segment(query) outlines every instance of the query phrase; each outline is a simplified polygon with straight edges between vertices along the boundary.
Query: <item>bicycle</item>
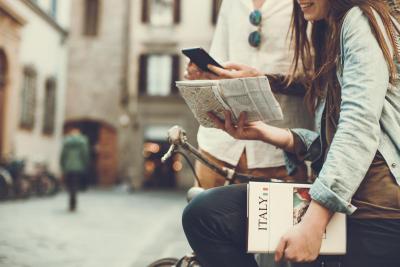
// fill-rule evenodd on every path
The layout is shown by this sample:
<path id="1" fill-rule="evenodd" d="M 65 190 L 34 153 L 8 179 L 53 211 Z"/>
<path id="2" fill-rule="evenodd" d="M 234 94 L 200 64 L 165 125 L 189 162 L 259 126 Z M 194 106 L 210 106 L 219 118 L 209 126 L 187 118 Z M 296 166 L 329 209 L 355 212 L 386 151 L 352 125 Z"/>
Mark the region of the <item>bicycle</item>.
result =
<path id="1" fill-rule="evenodd" d="M 249 175 L 237 172 L 233 169 L 225 167 L 221 167 L 211 162 L 201 154 L 199 150 L 192 146 L 188 141 L 186 133 L 184 129 L 178 126 L 174 126 L 168 130 L 168 142 L 170 143 L 170 147 L 166 154 L 162 158 L 162 162 L 164 162 L 174 154 L 180 154 L 187 162 L 193 173 L 197 183 L 198 187 L 193 187 L 188 190 L 187 197 L 187 201 L 189 202 L 198 194 L 205 190 L 201 188 L 201 183 L 192 164 L 184 151 L 186 151 L 195 156 L 195 158 L 226 179 L 225 185 L 231 185 L 237 183 L 247 183 L 251 181 L 266 182 L 282 182 L 281 180 L 270 178 Z M 191 253 L 179 259 L 170 257 L 157 260 L 146 267 L 201 267 L 193 253 Z M 317 263 L 322 267 L 340 267 L 340 256 L 338 259 L 334 258 L 327 260 L 322 258 Z"/>
<path id="2" fill-rule="evenodd" d="M 32 182 L 33 191 L 39 196 L 51 196 L 56 194 L 60 189 L 60 183 L 56 176 L 49 171 L 46 163 L 38 161 L 34 165 L 35 169 L 35 173 L 34 174 L 30 176 L 31 184 Z"/>
<path id="3" fill-rule="evenodd" d="M 187 197 L 188 202 L 201 192 L 205 190 L 201 188 L 201 183 L 192 164 L 189 159 L 188 155 L 183 151 L 186 151 L 193 155 L 201 162 L 223 177 L 224 177 L 226 181 L 225 185 L 229 185 L 237 183 L 247 183 L 250 181 L 266 181 L 270 182 L 276 180 L 267 178 L 259 177 L 238 173 L 233 169 L 225 167 L 221 167 L 211 162 L 206 158 L 194 147 L 188 142 L 185 130 L 178 126 L 174 126 L 168 130 L 168 140 L 171 145 L 168 151 L 162 158 L 162 162 L 164 162 L 174 154 L 179 154 L 183 156 L 187 162 L 193 173 L 197 183 L 198 187 L 193 187 L 188 190 Z M 200 266 L 194 254 L 189 254 L 179 259 L 170 257 L 157 260 L 149 265 L 147 267 L 200 267 Z"/>
<path id="4" fill-rule="evenodd" d="M 0 200 L 4 200 L 9 198 L 11 194 L 13 185 L 13 179 L 9 171 L 6 169 L 0 166 Z"/>
<path id="5" fill-rule="evenodd" d="M 32 184 L 28 177 L 25 173 L 25 167 L 26 163 L 25 160 L 20 160 L 14 159 L 10 157 L 2 157 L 0 160 L 1 175 L 0 180 L 1 199 L 18 198 L 28 198 L 31 194 L 32 188 Z"/>

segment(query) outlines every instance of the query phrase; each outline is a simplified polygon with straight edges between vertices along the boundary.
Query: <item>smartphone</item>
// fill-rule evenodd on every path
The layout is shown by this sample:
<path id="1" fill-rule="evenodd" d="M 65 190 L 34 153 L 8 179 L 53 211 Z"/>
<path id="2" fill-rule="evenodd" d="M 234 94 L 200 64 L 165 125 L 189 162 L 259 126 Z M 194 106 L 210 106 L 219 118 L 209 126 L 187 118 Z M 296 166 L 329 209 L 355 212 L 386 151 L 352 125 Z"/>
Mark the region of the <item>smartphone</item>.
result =
<path id="1" fill-rule="evenodd" d="M 223 68 L 219 63 L 215 60 L 202 48 L 189 48 L 187 49 L 183 49 L 182 52 L 187 57 L 202 70 L 205 71 L 211 72 L 207 67 L 208 64 L 214 65 L 218 67 Z"/>

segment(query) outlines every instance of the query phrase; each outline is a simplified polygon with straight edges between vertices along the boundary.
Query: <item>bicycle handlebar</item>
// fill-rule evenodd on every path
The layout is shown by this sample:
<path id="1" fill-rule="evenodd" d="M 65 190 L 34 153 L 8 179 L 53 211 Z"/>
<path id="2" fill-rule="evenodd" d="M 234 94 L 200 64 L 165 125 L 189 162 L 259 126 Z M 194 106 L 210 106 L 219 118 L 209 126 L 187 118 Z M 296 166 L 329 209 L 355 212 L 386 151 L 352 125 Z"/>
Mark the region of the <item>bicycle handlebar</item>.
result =
<path id="1" fill-rule="evenodd" d="M 161 158 L 162 162 L 164 162 L 171 157 L 173 153 L 178 152 L 177 149 L 182 148 L 187 151 L 194 155 L 198 160 L 217 173 L 223 177 L 224 177 L 228 184 L 232 184 L 237 181 L 244 183 L 253 180 L 271 181 L 271 179 L 269 178 L 247 175 L 248 174 L 237 173 L 234 169 L 225 167 L 221 167 L 215 164 L 206 158 L 194 147 L 187 141 L 186 131 L 178 125 L 171 127 L 168 131 L 168 140 L 171 145 L 169 149 L 166 154 Z"/>

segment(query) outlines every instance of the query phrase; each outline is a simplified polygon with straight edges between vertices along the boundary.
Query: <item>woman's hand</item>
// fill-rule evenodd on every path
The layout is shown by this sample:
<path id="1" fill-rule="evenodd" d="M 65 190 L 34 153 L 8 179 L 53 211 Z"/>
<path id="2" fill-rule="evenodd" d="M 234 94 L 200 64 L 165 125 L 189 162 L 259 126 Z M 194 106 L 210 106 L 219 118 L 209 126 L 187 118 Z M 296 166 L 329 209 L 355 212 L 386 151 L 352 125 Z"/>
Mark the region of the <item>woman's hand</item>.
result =
<path id="1" fill-rule="evenodd" d="M 241 64 L 235 63 L 225 63 L 221 65 L 225 68 L 220 68 L 213 65 L 208 65 L 208 67 L 211 72 L 204 71 L 200 69 L 197 65 L 190 61 L 185 72 L 184 78 L 190 80 L 203 80 L 208 79 L 212 80 L 217 79 L 229 79 L 234 78 L 255 77 L 262 76 L 265 74 L 252 67 Z"/>
<path id="2" fill-rule="evenodd" d="M 316 202 L 312 201 L 308 209 L 301 222 L 288 231 L 281 239 L 276 249 L 275 256 L 275 261 L 279 261 L 283 259 L 294 262 L 309 262 L 314 260 L 318 257 L 321 246 L 323 235 L 332 215 L 332 212 Z"/>
<path id="3" fill-rule="evenodd" d="M 253 77 L 264 76 L 265 74 L 255 68 L 243 64 L 233 63 L 226 63 L 221 65 L 225 68 L 220 68 L 213 65 L 208 65 L 208 67 L 213 73 L 217 74 L 220 79 L 242 78 L 249 77 Z"/>
<path id="4" fill-rule="evenodd" d="M 242 112 L 238 119 L 238 124 L 235 126 L 232 121 L 232 114 L 228 111 L 224 111 L 225 118 L 224 122 L 211 112 L 208 113 L 209 116 L 214 122 L 217 127 L 218 128 L 225 131 L 229 134 L 235 139 L 248 140 L 263 140 L 263 137 L 265 129 L 264 129 L 266 125 L 261 121 L 249 123 L 247 121 L 247 112 Z"/>
<path id="5" fill-rule="evenodd" d="M 201 70 L 197 65 L 192 62 L 189 62 L 186 69 L 185 73 L 184 78 L 188 80 L 207 80 L 220 79 L 218 76 L 210 72 Z"/>
<path id="6" fill-rule="evenodd" d="M 276 127 L 268 125 L 260 121 L 248 123 L 247 118 L 247 112 L 242 112 L 239 116 L 237 125 L 234 125 L 232 121 L 232 114 L 228 111 L 224 112 L 225 117 L 225 121 L 222 120 L 211 112 L 208 112 L 208 116 L 212 119 L 216 127 L 226 132 L 236 139 L 247 140 L 257 140 L 265 142 L 275 146 L 289 152 L 294 152 L 294 139 L 292 133 L 287 129 L 283 129 Z"/>

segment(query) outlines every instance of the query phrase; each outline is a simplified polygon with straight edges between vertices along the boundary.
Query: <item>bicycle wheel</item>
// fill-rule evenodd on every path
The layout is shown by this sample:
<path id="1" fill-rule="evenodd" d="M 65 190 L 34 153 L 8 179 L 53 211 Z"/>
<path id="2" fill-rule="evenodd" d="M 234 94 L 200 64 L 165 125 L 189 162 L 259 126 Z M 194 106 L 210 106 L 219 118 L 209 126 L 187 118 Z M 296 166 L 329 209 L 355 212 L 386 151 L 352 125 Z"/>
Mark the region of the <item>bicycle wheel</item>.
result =
<path id="1" fill-rule="evenodd" d="M 30 177 L 26 175 L 21 175 L 15 179 L 14 182 L 15 182 L 14 189 L 14 197 L 17 198 L 23 198 L 25 199 L 31 196 L 33 187 Z"/>
<path id="2" fill-rule="evenodd" d="M 154 262 L 147 266 L 150 267 L 171 267 L 175 266 L 175 265 L 179 260 L 176 258 L 163 258 Z"/>
<path id="3" fill-rule="evenodd" d="M 10 196 L 12 184 L 12 178 L 8 171 L 2 168 L 0 168 L 0 200 L 3 200 L 9 198 Z"/>
<path id="4" fill-rule="evenodd" d="M 48 177 L 51 183 L 51 187 L 48 192 L 48 195 L 54 195 L 60 191 L 60 183 L 56 176 L 53 175 L 49 173 L 47 173 L 47 177 Z"/>

